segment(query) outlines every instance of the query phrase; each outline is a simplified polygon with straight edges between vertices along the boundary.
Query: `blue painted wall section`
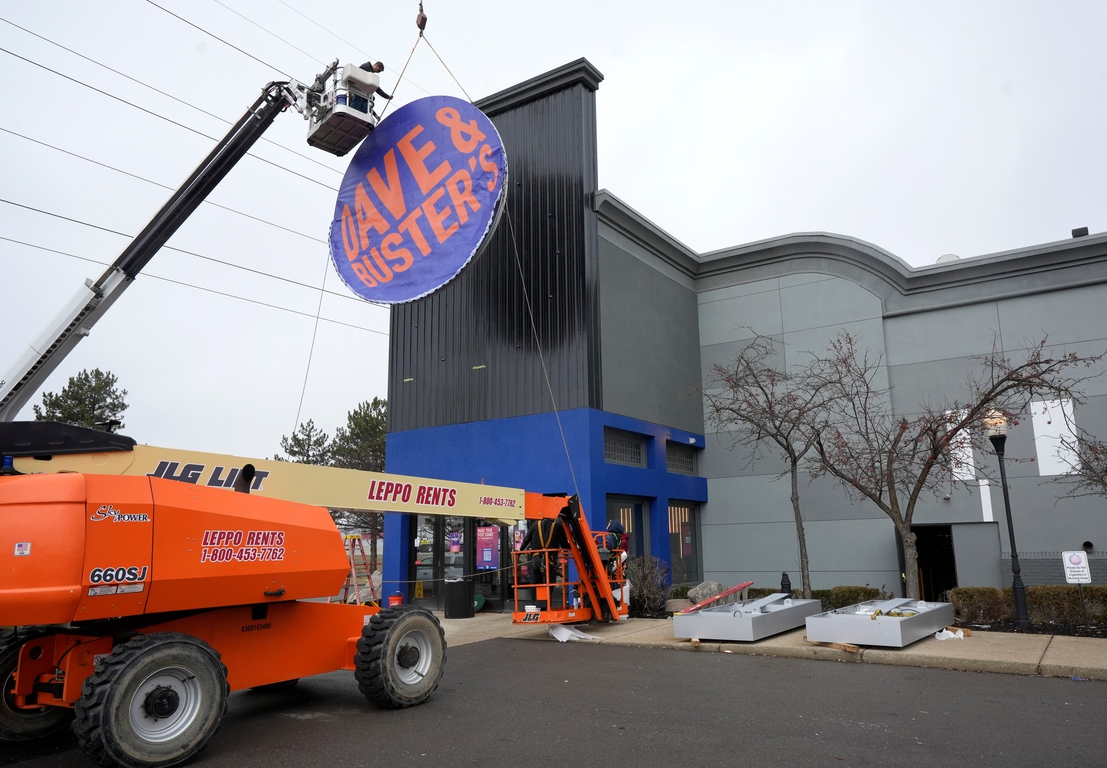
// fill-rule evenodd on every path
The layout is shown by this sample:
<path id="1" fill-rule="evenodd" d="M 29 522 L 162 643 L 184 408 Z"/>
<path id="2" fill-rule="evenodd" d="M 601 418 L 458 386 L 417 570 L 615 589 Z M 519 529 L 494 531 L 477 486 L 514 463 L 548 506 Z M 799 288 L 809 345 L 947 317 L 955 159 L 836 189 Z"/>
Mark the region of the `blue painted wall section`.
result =
<path id="1" fill-rule="evenodd" d="M 704 448 L 705 436 L 589 408 L 549 413 L 397 432 L 387 435 L 386 470 L 391 473 L 522 488 L 535 493 L 579 493 L 590 525 L 597 530 L 605 527 L 607 495 L 646 497 L 649 503 L 651 554 L 669 562 L 668 509 L 670 499 L 702 503 L 707 501 L 707 483 L 705 478 L 667 472 L 665 452 L 666 441 Z M 407 601 L 409 594 L 407 580 L 412 539 L 407 516 L 393 513 L 385 515 L 384 592 L 391 593 L 399 583 Z M 638 468 L 604 462 L 604 428 L 612 428 L 645 436 L 647 443 L 647 468 Z"/>

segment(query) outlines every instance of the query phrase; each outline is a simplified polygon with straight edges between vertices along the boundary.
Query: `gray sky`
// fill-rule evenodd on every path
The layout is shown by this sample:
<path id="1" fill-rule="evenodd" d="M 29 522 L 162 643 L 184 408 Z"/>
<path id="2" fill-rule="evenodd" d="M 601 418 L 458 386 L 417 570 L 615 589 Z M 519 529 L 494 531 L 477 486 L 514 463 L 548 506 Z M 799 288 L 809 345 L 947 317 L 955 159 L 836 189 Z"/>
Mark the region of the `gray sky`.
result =
<path id="1" fill-rule="evenodd" d="M 827 231 L 864 239 L 921 268 L 950 252 L 965 258 L 1064 239 L 1074 227 L 1107 228 L 1105 115 L 1107 3 L 1095 2 L 683 2 L 509 2 L 425 0 L 428 38 L 472 98 L 480 98 L 584 55 L 606 76 L 598 93 L 599 183 L 698 252 L 800 231 Z M 0 71 L 9 89 L 0 125 L 0 259 L 0 369 L 6 369 L 86 279 L 104 268 L 41 248 L 110 263 L 128 240 L 57 216 L 124 233 L 137 234 L 170 192 L 61 150 L 174 188 L 215 144 L 224 133 L 229 125 L 40 39 L 36 34 L 230 122 L 238 118 L 269 80 L 311 80 L 329 60 L 386 62 L 382 85 L 402 103 L 433 93 L 464 96 L 428 47 L 420 44 L 400 86 L 395 81 L 416 39 L 417 2 L 308 2 L 304 0 L 155 0 L 97 2 L 0 0 Z M 295 425 L 325 272 L 326 283 L 301 415 L 331 433 L 359 401 L 386 394 L 388 310 L 352 298 L 329 265 L 325 239 L 345 161 L 307 147 L 304 121 L 292 112 L 280 116 L 253 153 L 289 170 L 245 157 L 209 200 L 302 234 L 295 234 L 208 204 L 199 209 L 168 245 L 265 274 L 257 274 L 166 249 L 50 378 L 46 390 L 57 391 L 82 368 L 111 369 L 130 393 L 125 432 L 144 443 L 255 456 L 271 455 Z"/>

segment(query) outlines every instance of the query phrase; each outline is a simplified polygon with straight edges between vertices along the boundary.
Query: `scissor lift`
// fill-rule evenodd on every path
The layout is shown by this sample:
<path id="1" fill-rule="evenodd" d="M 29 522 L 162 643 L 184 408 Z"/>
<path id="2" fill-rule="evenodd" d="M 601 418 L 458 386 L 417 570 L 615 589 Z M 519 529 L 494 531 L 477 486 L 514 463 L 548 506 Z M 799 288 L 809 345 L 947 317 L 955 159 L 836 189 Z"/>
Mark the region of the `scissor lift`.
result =
<path id="1" fill-rule="evenodd" d="M 539 496 L 528 494 L 526 512 L 527 520 L 552 519 L 564 528 L 569 548 L 550 548 L 513 552 L 514 599 L 513 624 L 534 624 L 578 623 L 597 620 L 611 623 L 628 617 L 628 592 L 623 571 L 623 549 L 610 550 L 603 546 L 604 533 L 592 533 L 581 510 L 578 496 Z M 535 568 L 540 561 L 544 568 Z"/>

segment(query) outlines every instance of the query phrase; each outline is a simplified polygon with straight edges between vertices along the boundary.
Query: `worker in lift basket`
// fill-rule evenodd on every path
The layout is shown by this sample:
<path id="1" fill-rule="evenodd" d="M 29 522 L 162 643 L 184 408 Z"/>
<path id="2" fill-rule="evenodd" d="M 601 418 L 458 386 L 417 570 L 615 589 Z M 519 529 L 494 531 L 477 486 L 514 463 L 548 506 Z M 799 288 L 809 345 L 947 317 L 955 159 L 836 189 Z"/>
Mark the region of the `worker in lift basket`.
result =
<path id="1" fill-rule="evenodd" d="M 528 524 L 527 533 L 520 546 L 520 551 L 569 549 L 569 543 L 564 527 L 557 518 L 547 518 L 538 520 L 531 520 Z M 559 557 L 557 552 L 542 552 L 531 556 L 531 583 L 547 583 L 546 562 L 550 565 L 549 583 L 555 583 L 560 580 Z"/>
<path id="2" fill-rule="evenodd" d="M 369 112 L 369 100 L 363 97 L 357 95 L 351 94 L 349 104 L 350 108 L 363 112 Z M 365 62 L 358 67 L 362 70 L 379 74 L 383 71 L 384 67 L 383 62 Z M 378 86 L 375 93 L 380 95 L 387 100 L 391 100 L 392 96 L 387 93 Z"/>

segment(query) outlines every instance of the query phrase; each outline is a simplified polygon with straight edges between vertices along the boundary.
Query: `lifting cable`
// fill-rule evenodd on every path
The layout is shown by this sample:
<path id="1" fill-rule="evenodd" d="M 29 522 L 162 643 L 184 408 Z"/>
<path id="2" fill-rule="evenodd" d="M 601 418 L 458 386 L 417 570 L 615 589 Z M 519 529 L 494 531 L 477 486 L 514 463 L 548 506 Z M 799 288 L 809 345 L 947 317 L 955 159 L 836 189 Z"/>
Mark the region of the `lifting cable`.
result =
<path id="1" fill-rule="evenodd" d="M 571 455 L 545 359 L 534 316 L 532 305 L 526 283 L 516 238 L 510 207 L 505 199 L 505 211 L 509 229 L 511 242 L 531 330 L 537 350 L 547 390 L 550 396 L 552 409 L 556 419 L 575 493 L 579 499 L 580 492 Z M 427 18 L 423 10 L 423 4 L 420 0 L 416 24 L 419 29 L 419 37 L 416 42 L 417 47 L 419 40 L 424 40 L 469 101 L 474 102 L 467 92 L 424 34 Z"/>
<path id="2" fill-rule="evenodd" d="M 505 211 L 508 223 L 511 243 L 531 331 L 534 339 L 547 390 L 550 396 L 551 405 L 558 427 L 573 485 L 575 495 L 579 498 L 580 492 L 575 470 L 549 373 L 545 359 L 522 266 L 520 252 L 517 244 L 511 211 L 505 200 Z M 420 0 L 416 24 L 419 30 L 419 35 L 400 74 L 393 92 L 393 98 L 420 41 L 425 41 L 438 60 L 446 70 L 470 103 L 473 101 L 467 92 L 424 34 L 428 18 L 424 12 L 422 3 Z M 309 352 L 308 368 L 305 372 L 304 384 L 297 413 L 295 429 L 299 428 L 299 420 L 311 362 L 311 352 Z M 393 101 L 389 101 L 382 110 L 381 121 Z M 313 352 L 315 337 L 313 332 L 312 350 Z M 321 293 L 319 306 L 321 311 L 322 297 Z"/>

